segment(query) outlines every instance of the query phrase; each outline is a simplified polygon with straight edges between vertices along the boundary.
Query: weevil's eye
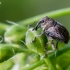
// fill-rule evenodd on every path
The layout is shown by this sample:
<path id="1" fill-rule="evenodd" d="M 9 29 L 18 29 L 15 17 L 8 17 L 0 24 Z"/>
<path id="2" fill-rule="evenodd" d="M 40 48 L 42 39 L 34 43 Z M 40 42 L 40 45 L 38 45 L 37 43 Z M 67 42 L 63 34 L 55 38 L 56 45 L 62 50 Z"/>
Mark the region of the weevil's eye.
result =
<path id="1" fill-rule="evenodd" d="M 44 23 L 44 20 L 41 20 L 40 23 Z"/>

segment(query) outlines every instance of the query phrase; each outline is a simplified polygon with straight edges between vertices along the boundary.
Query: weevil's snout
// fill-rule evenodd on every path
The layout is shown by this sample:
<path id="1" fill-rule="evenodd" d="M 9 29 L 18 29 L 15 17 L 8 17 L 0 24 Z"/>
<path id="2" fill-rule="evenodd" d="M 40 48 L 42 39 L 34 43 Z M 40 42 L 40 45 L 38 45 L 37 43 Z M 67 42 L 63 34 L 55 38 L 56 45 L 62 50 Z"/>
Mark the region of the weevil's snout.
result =
<path id="1" fill-rule="evenodd" d="M 37 30 L 40 26 L 41 28 L 41 23 L 45 22 L 43 21 L 45 20 L 40 20 L 33 29 L 33 30 Z"/>
<path id="2" fill-rule="evenodd" d="M 38 26 L 36 26 L 32 29 L 35 30 L 39 29 L 38 28 Z"/>

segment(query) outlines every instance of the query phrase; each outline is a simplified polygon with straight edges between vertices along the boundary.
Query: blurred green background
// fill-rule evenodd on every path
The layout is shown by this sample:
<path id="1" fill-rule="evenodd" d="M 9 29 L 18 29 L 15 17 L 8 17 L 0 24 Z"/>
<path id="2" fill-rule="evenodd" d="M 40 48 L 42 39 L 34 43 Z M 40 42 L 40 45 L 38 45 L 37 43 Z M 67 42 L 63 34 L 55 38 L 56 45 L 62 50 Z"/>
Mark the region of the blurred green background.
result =
<path id="1" fill-rule="evenodd" d="M 0 0 L 0 22 L 8 23 L 5 21 L 7 20 L 15 22 L 21 21 L 34 16 L 42 14 L 48 12 L 59 9 L 64 8 L 70 7 L 70 0 Z M 56 18 L 56 20 L 64 24 L 64 26 L 66 26 L 69 31 L 70 27 L 70 19 L 69 21 L 70 15 L 68 16 L 67 16 Z"/>

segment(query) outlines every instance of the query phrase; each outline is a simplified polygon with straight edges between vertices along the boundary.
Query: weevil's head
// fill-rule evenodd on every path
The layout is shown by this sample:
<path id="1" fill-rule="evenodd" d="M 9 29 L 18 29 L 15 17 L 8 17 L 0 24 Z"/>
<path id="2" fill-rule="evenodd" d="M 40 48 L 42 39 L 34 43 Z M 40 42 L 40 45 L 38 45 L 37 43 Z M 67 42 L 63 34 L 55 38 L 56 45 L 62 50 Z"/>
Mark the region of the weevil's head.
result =
<path id="1" fill-rule="evenodd" d="M 54 20 L 46 16 L 47 17 L 42 18 L 36 25 L 34 29 L 35 30 L 37 30 L 40 26 L 43 30 L 46 29 L 47 29 L 53 26 L 54 24 Z"/>
<path id="2" fill-rule="evenodd" d="M 41 24 L 41 28 L 44 30 L 46 30 L 51 27 L 53 26 L 55 21 L 52 19 L 46 16 L 47 17 L 45 17 L 40 20 L 44 22 Z"/>

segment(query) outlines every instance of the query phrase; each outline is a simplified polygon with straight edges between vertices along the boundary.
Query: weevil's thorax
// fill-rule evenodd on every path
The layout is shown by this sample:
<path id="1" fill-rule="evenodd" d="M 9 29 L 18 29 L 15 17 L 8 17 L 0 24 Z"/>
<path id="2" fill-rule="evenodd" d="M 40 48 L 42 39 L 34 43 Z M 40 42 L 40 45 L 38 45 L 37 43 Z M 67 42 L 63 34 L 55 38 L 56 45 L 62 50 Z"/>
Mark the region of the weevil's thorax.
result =
<path id="1" fill-rule="evenodd" d="M 53 24 L 55 24 L 53 19 L 46 17 L 40 20 L 44 20 L 44 24 L 43 22 L 41 25 L 42 30 L 46 30 L 51 27 L 55 25 Z"/>

